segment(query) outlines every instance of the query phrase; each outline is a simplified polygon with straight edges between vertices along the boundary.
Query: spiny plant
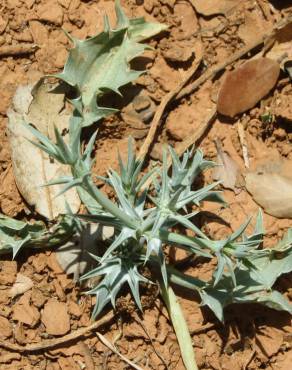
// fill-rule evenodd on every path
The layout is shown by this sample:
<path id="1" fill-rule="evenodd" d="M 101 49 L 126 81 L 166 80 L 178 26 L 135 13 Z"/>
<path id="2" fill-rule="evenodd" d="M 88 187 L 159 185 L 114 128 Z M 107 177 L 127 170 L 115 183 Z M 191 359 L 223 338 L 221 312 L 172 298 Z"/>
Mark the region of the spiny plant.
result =
<path id="1" fill-rule="evenodd" d="M 80 152 L 79 140 L 75 141 L 75 146 L 67 146 L 56 129 L 57 144 L 49 142 L 47 138 L 30 126 L 30 129 L 39 140 L 38 146 L 63 163 L 71 166 L 73 178 L 58 179 L 53 183 L 64 183 L 64 191 L 74 186 L 80 187 L 90 198 L 90 203 L 84 205 L 91 211 L 87 216 L 81 216 L 83 220 L 113 227 L 114 233 L 110 244 L 103 254 L 98 246 L 96 254 L 91 256 L 97 261 L 97 266 L 82 276 L 81 280 L 94 278 L 99 281 L 88 293 L 96 296 L 96 302 L 93 312 L 93 317 L 98 316 L 109 302 L 115 307 L 116 298 L 123 286 L 127 284 L 138 307 L 142 311 L 139 285 L 157 280 L 161 293 L 169 312 L 180 346 L 184 363 L 188 370 L 197 368 L 190 338 L 184 318 L 170 284 L 173 283 L 198 292 L 204 305 L 209 306 L 219 320 L 223 320 L 224 307 L 231 303 L 257 302 L 278 310 L 284 310 L 292 313 L 291 305 L 273 286 L 278 276 L 292 270 L 292 229 L 274 249 L 259 249 L 264 233 L 261 211 L 259 212 L 253 235 L 246 235 L 245 231 L 250 220 L 246 222 L 226 239 L 217 241 L 211 240 L 191 221 L 198 212 L 193 206 L 197 207 L 202 200 L 222 201 L 221 194 L 215 190 L 216 183 L 194 190 L 192 185 L 196 177 L 201 171 L 215 164 L 205 160 L 199 149 L 192 158 L 191 152 L 187 151 L 181 161 L 170 147 L 169 151 L 172 161 L 172 171 L 169 176 L 167 169 L 167 155 L 164 151 L 162 168 L 141 175 L 142 162 L 137 160 L 129 140 L 127 164 L 120 161 L 120 174 L 110 169 L 105 181 L 113 190 L 116 196 L 116 203 L 110 201 L 94 184 L 91 177 L 91 153 L 96 136 L 93 136 L 84 152 Z M 210 281 L 204 281 L 181 272 L 167 262 L 164 249 L 165 245 L 174 245 L 185 250 L 190 254 L 217 259 L 217 266 Z M 179 225 L 195 233 L 193 237 L 174 231 L 174 227 Z M 153 281 L 145 277 L 140 270 L 146 264 L 153 273 Z M 147 180 L 151 180 L 150 188 L 143 188 Z M 92 208 L 92 198 L 96 203 L 95 209 Z"/>
<path id="2" fill-rule="evenodd" d="M 28 128 L 39 140 L 38 146 L 56 160 L 71 166 L 73 178 L 60 178 L 49 184 L 64 184 L 64 191 L 75 186 L 79 187 L 95 201 L 96 207 L 92 207 L 92 201 L 84 204 L 91 213 L 79 217 L 86 221 L 113 227 L 114 233 L 111 243 L 102 256 L 97 246 L 96 255 L 91 255 L 97 262 L 98 266 L 84 275 L 81 280 L 100 276 L 99 283 L 87 293 L 96 295 L 96 304 L 92 314 L 95 318 L 109 302 L 114 306 L 116 298 L 123 285 L 127 283 L 138 307 L 142 310 L 139 291 L 139 284 L 150 282 L 139 272 L 141 267 L 147 265 L 153 271 L 161 271 L 158 278 L 160 286 L 167 287 L 170 282 L 198 291 L 204 305 L 208 305 L 217 317 L 223 321 L 223 308 L 231 303 L 259 302 L 275 309 L 292 312 L 292 307 L 283 296 L 272 288 L 278 276 L 292 270 L 292 229 L 274 249 L 260 249 L 264 232 L 261 210 L 258 215 L 255 229 L 252 235 L 247 235 L 245 231 L 250 222 L 250 218 L 236 231 L 224 240 L 212 240 L 200 230 L 192 220 L 199 212 L 196 207 L 204 200 L 223 202 L 220 191 L 214 190 L 218 183 L 211 184 L 199 189 L 192 188 L 195 179 L 202 171 L 215 165 L 215 163 L 205 160 L 201 151 L 197 150 L 193 157 L 188 150 L 180 160 L 174 150 L 169 147 L 172 164 L 171 175 L 167 170 L 167 152 L 164 150 L 162 167 L 141 175 L 142 161 L 137 160 L 130 139 L 128 150 L 128 159 L 126 164 L 119 157 L 120 167 L 120 174 L 113 170 L 108 170 L 108 177 L 103 180 L 114 190 L 116 202 L 110 200 L 95 186 L 91 176 L 91 153 L 95 139 L 95 134 L 90 140 L 84 152 L 80 152 L 80 141 L 76 139 L 71 147 L 66 144 L 56 128 L 57 143 L 50 142 L 45 136 L 31 127 Z M 210 282 L 196 279 L 181 272 L 167 262 L 165 251 L 166 245 L 173 245 L 195 255 L 217 260 L 217 266 Z M 182 226 L 185 231 L 180 233 L 173 230 L 177 226 Z M 144 190 L 143 185 L 151 179 L 151 185 Z M 194 236 L 186 236 L 186 230 L 192 232 Z"/>
<path id="3" fill-rule="evenodd" d="M 92 163 L 91 154 L 95 140 L 95 134 L 90 140 L 85 150 L 81 152 L 80 139 L 81 127 L 73 143 L 66 144 L 61 134 L 55 128 L 56 144 L 31 126 L 26 126 L 38 139 L 36 145 L 61 163 L 71 166 L 72 177 L 60 178 L 47 185 L 64 184 L 63 192 L 73 187 L 81 188 L 86 195 L 83 202 L 90 213 L 86 215 L 75 216 L 83 221 L 113 227 L 114 233 L 107 248 L 96 245 L 96 253 L 91 255 L 97 266 L 82 276 L 81 280 L 91 279 L 98 283 L 87 293 L 96 296 L 96 303 L 92 314 L 94 318 L 100 315 L 105 306 L 110 303 L 115 307 L 116 298 L 125 284 L 127 284 L 139 309 L 143 311 L 140 296 L 140 284 L 157 283 L 170 314 L 180 345 L 183 359 L 187 369 L 196 369 L 190 337 L 186 335 L 187 328 L 176 298 L 171 288 L 171 284 L 178 285 L 198 293 L 201 298 L 202 305 L 207 305 L 222 322 L 224 318 L 224 307 L 232 303 L 244 303 L 257 302 L 277 310 L 282 310 L 292 313 L 292 306 L 273 286 L 279 275 L 292 271 L 292 228 L 273 249 L 260 249 L 264 234 L 262 214 L 259 210 L 254 231 L 251 235 L 245 234 L 250 218 L 236 231 L 223 240 L 212 240 L 199 229 L 193 221 L 193 217 L 198 214 L 199 203 L 205 200 L 223 202 L 221 193 L 215 189 L 217 182 L 198 189 L 193 188 L 194 181 L 201 172 L 215 164 L 204 159 L 201 151 L 197 150 L 194 155 L 188 150 L 180 160 L 172 148 L 167 148 L 173 164 L 170 175 L 167 169 L 167 152 L 164 150 L 162 167 L 141 175 L 142 161 L 137 160 L 130 139 L 128 149 L 128 158 L 126 164 L 119 157 L 120 173 L 110 169 L 107 176 L 104 180 L 107 185 L 111 186 L 115 194 L 115 202 L 111 201 L 94 183 L 91 174 Z M 179 270 L 168 262 L 165 247 L 170 245 L 185 250 L 188 254 L 218 260 L 212 279 L 208 281 L 193 277 Z M 152 273 L 152 279 L 144 276 L 141 270 L 147 265 Z M 186 236 L 187 229 L 195 236 Z M 146 182 L 151 185 L 145 189 Z"/>

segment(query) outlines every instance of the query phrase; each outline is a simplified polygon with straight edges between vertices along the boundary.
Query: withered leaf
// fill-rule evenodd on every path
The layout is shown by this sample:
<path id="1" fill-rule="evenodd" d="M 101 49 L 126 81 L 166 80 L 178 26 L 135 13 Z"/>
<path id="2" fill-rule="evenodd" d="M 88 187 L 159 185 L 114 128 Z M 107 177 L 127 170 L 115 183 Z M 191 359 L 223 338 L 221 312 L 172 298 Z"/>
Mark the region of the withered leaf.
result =
<path id="1" fill-rule="evenodd" d="M 219 91 L 217 103 L 217 111 L 222 114 L 228 116 L 233 117 L 254 107 L 263 97 L 269 93 L 276 83 L 280 72 L 280 66 L 276 61 L 266 58 L 258 58 L 247 62 L 233 71 L 226 73 Z"/>
<path id="2" fill-rule="evenodd" d="M 10 290 L 9 292 L 9 296 L 13 298 L 24 293 L 32 288 L 34 284 L 32 280 L 28 277 L 20 273 L 18 273 L 14 284 Z"/>
<path id="3" fill-rule="evenodd" d="M 27 129 L 23 123 L 32 124 L 42 133 L 54 140 L 53 129 L 55 125 L 61 133 L 68 125 L 70 114 L 64 110 L 64 95 L 51 92 L 52 86 L 48 84 L 38 84 L 35 86 L 20 86 L 17 90 L 11 107 L 8 112 L 9 122 L 8 126 L 13 168 L 16 183 L 21 194 L 30 205 L 35 207 L 36 211 L 47 218 L 52 219 L 59 215 L 66 212 L 65 200 L 75 213 L 81 204 L 75 189 L 71 189 L 62 196 L 56 197 L 63 187 L 58 185 L 47 187 L 41 186 L 56 178 L 63 176 L 67 176 L 71 174 L 69 167 L 51 160 L 47 154 L 29 142 L 37 140 Z"/>
<path id="4" fill-rule="evenodd" d="M 239 167 L 237 163 L 223 150 L 221 143 L 218 138 L 215 142 L 217 151 L 217 162 L 218 166 L 214 168 L 213 172 L 213 176 L 214 180 L 221 181 L 222 185 L 224 188 L 233 190 L 238 192 L 238 188 L 236 186 L 237 179 L 239 174 Z"/>
<path id="5" fill-rule="evenodd" d="M 291 173 L 292 162 L 287 161 L 278 164 L 276 163 L 271 163 L 264 166 L 263 165 L 255 171 L 247 174 L 245 179 L 246 181 L 246 188 L 256 202 L 264 209 L 266 213 L 279 218 L 292 218 L 292 180 Z"/>

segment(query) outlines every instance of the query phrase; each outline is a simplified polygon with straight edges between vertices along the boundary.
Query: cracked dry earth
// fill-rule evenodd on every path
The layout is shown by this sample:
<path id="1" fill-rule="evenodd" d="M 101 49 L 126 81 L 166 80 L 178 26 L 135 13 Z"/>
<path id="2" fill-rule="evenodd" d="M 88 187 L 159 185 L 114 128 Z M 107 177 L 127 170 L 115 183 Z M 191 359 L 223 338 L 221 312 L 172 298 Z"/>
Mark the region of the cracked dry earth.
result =
<path id="1" fill-rule="evenodd" d="M 103 176 L 108 167 L 117 168 L 117 149 L 126 153 L 128 135 L 134 136 L 138 150 L 148 132 L 152 117 L 164 96 L 182 81 L 200 54 L 205 69 L 222 62 L 258 37 L 269 33 L 277 22 L 292 14 L 292 1 L 244 0 L 199 1 L 195 0 L 126 0 L 122 4 L 128 16 L 141 16 L 167 24 L 169 31 L 150 40 L 151 49 L 133 63 L 134 67 L 148 71 L 131 86 L 125 86 L 123 99 L 114 97 L 112 103 L 121 109 L 121 113 L 102 122 L 97 136 L 95 173 Z M 15 185 L 6 130 L 7 120 L 6 113 L 17 86 L 35 81 L 44 74 L 57 72 L 63 67 L 70 44 L 63 32 L 62 27 L 78 38 L 87 38 L 102 29 L 102 14 L 106 11 L 114 22 L 113 2 L 104 0 L 0 0 L 0 212 L 19 219 L 34 219 L 38 217 L 23 200 Z M 24 345 L 62 336 L 90 324 L 90 313 L 93 305 L 92 298 L 81 294 L 83 289 L 62 271 L 53 251 L 39 252 L 25 249 L 14 262 L 8 254 L 0 257 L 0 340 L 17 344 Z M 218 322 L 209 310 L 200 308 L 198 298 L 176 289 L 192 335 L 197 362 L 200 369 L 251 369 L 289 370 L 292 363 L 292 337 L 291 318 L 288 314 L 253 305 L 228 307 L 224 326 Z M 237 164 L 242 174 L 246 168 L 238 127 L 243 127 L 251 167 L 264 158 L 278 158 L 292 161 L 292 113 L 291 84 L 287 76 L 282 72 L 274 89 L 254 107 L 236 119 L 229 120 L 218 115 L 199 143 L 206 157 L 213 160 L 217 159 L 216 142 L 220 141 L 224 150 Z M 113 319 L 98 330 L 126 357 L 144 369 L 184 369 L 176 339 L 164 308 L 155 289 L 142 291 L 142 301 L 145 312 L 143 318 L 139 316 L 127 291 L 118 299 L 116 313 Z M 126 369 L 127 365 L 100 342 L 94 331 L 56 348 L 26 353 L 11 351 L 0 346 L 0 370 L 24 369 L 61 370 Z M 164 143 L 171 143 L 176 148 L 198 129 L 214 105 L 222 75 L 209 79 L 193 93 L 169 106 L 150 153 L 150 165 L 161 159 L 161 149 Z M 239 179 L 235 189 L 224 188 L 224 195 L 230 206 L 226 208 L 205 202 L 198 224 L 213 238 L 221 238 L 237 228 L 248 216 L 257 213 L 258 206 Z M 279 240 L 292 224 L 291 219 L 277 218 L 264 212 L 264 221 L 266 230 L 265 245 L 269 247 Z M 186 273 L 203 278 L 209 277 L 213 268 L 212 264 L 198 259 L 187 266 Z M 277 283 L 277 288 L 292 301 L 291 275 L 285 275 Z M 233 68 L 253 57 L 260 49 L 234 62 Z M 14 46 L 18 52 L 8 56 L 4 51 Z M 179 251 L 175 257 L 178 261 L 186 256 Z M 209 172 L 203 180 L 207 183 L 213 179 Z M 271 118 L 265 122 L 261 119 L 268 111 Z M 19 284 L 26 288 L 18 290 Z"/>

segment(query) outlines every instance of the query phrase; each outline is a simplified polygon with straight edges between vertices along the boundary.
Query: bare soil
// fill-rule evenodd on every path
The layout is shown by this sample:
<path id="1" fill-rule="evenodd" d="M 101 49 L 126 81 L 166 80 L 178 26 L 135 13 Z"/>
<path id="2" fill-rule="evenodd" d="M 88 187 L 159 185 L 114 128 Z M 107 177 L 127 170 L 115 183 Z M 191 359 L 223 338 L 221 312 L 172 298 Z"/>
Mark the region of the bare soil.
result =
<path id="1" fill-rule="evenodd" d="M 135 62 L 135 67 L 148 70 L 135 84 L 124 89 L 124 99 L 114 99 L 113 103 L 121 106 L 121 113 L 102 122 L 97 139 L 95 174 L 104 175 L 107 167 L 117 168 L 117 149 L 125 153 L 128 135 L 134 136 L 138 150 L 149 129 L 149 120 L 142 115 L 135 115 L 132 99 L 142 95 L 151 101 L 152 114 L 148 109 L 145 115 L 151 116 L 164 96 L 181 82 L 196 58 L 199 50 L 203 50 L 204 65 L 208 68 L 225 60 L 256 37 L 268 33 L 276 22 L 292 13 L 291 1 L 246 0 L 242 1 L 221 0 L 222 10 L 206 15 L 196 12 L 191 0 L 126 0 L 121 3 L 129 16 L 144 16 L 169 25 L 169 31 L 149 41 L 153 49 Z M 17 86 L 35 81 L 42 75 L 59 71 L 63 67 L 70 44 L 61 27 L 80 39 L 90 36 L 102 29 L 102 15 L 105 9 L 113 20 L 113 2 L 104 0 L 87 1 L 75 0 L 0 0 L 0 47 L 19 44 L 38 45 L 37 49 L 26 55 L 0 56 L 0 210 L 4 214 L 21 219 L 25 217 L 37 217 L 22 198 L 16 187 L 11 165 L 10 150 L 6 134 L 7 117 L 6 113 Z M 38 253 L 26 250 L 13 262 L 9 256 L 2 256 L 0 262 L 0 339 L 22 345 L 60 336 L 90 324 L 90 314 L 93 304 L 92 298 L 81 294 L 81 288 L 62 272 L 52 251 Z M 176 290 L 192 334 L 199 369 L 262 369 L 289 370 L 292 362 L 292 329 L 289 315 L 258 306 L 234 306 L 227 308 L 225 325 L 219 323 L 209 310 L 200 308 L 198 298 L 180 290 Z M 286 75 L 281 74 L 276 87 L 257 106 L 238 118 L 231 120 L 218 116 L 200 144 L 207 158 L 216 160 L 217 155 L 214 139 L 220 139 L 224 149 L 244 172 L 245 168 L 238 132 L 238 121 L 244 126 L 251 167 L 263 157 L 292 159 L 292 142 L 291 118 L 292 104 L 291 85 Z M 175 335 L 169 322 L 167 313 L 155 289 L 143 292 L 144 317 L 139 316 L 127 291 L 119 298 L 115 318 L 99 330 L 118 348 L 121 353 L 145 369 L 184 369 Z M 23 354 L 0 347 L 0 369 L 24 369 L 68 370 L 75 369 L 126 369 L 126 364 L 99 341 L 93 331 L 78 339 L 55 349 Z M 165 142 L 176 146 L 198 129 L 214 105 L 221 76 L 214 81 L 208 81 L 195 92 L 170 106 L 150 154 L 150 162 L 161 159 L 161 148 Z M 226 208 L 210 203 L 204 203 L 199 223 L 212 238 L 222 238 L 235 229 L 250 215 L 256 214 L 258 206 L 242 185 L 239 192 L 224 189 L 224 195 L 230 206 Z M 266 230 L 265 245 L 269 247 L 279 240 L 292 224 L 292 220 L 275 218 L 265 213 L 264 220 Z M 12 298 L 9 293 L 18 273 L 29 277 L 34 285 L 23 294 Z M 197 259 L 185 270 L 194 276 L 209 277 L 213 264 Z M 276 287 L 292 301 L 291 274 L 280 278 Z M 264 124 L 261 118 L 268 108 L 274 118 L 271 123 Z M 210 173 L 203 178 L 206 183 L 212 181 Z M 186 256 L 177 252 L 176 260 Z M 245 59 L 240 59 L 233 66 L 242 64 Z"/>

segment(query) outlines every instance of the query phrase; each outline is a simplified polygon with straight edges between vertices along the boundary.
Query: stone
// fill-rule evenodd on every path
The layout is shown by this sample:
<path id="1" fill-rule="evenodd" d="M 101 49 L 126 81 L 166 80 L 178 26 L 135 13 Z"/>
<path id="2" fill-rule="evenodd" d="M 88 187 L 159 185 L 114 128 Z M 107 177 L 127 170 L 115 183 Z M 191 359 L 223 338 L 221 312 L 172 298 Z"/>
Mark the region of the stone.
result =
<path id="1" fill-rule="evenodd" d="M 64 335 L 70 331 L 70 319 L 67 307 L 65 303 L 59 302 L 55 299 L 50 299 L 45 305 L 42 313 L 41 320 L 45 326 L 47 334 L 54 335 Z"/>

